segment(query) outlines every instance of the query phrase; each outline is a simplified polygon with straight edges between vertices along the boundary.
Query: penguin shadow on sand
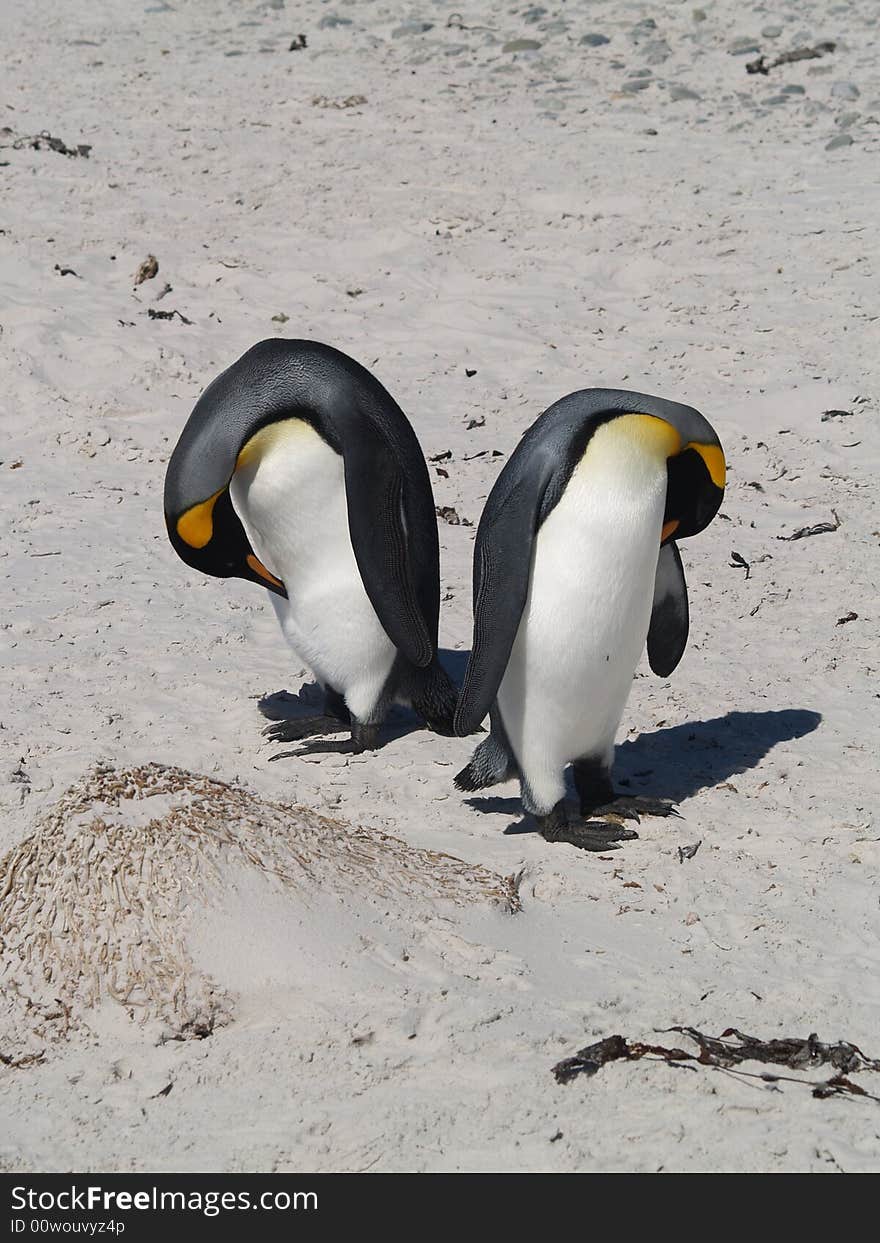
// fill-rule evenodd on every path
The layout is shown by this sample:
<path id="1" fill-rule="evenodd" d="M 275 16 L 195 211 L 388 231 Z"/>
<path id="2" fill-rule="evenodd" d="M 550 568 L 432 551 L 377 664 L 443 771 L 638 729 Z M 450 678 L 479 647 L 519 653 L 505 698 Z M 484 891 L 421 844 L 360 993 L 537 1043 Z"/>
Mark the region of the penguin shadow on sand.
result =
<path id="1" fill-rule="evenodd" d="M 818 712 L 804 709 L 785 709 L 764 711 L 733 711 L 705 721 L 692 721 L 643 733 L 616 747 L 614 769 L 615 784 L 626 795 L 649 793 L 677 804 L 756 767 L 776 745 L 803 737 L 817 728 L 823 719 Z M 519 797 L 473 797 L 464 800 L 480 812 L 522 814 Z M 537 832 L 530 816 L 507 825 L 506 834 Z M 572 786 L 568 797 L 576 798 Z"/>
<path id="2" fill-rule="evenodd" d="M 317 713 L 322 713 L 325 702 L 323 689 L 317 682 L 305 683 L 296 694 L 283 690 L 268 694 L 260 698 L 257 705 L 260 713 L 269 723 L 302 721 L 304 738 L 297 744 L 298 749 L 289 749 L 277 752 L 269 757 L 270 762 L 287 758 L 333 752 L 348 753 L 347 740 L 350 724 L 340 718 L 337 731 L 340 738 L 326 737 L 316 741 L 312 740 L 311 725 Z M 426 728 L 421 718 L 409 708 L 395 705 L 390 710 L 381 728 L 380 748 L 417 731 Z M 439 648 L 438 654 L 439 661 L 458 690 L 461 685 L 470 652 Z M 262 732 L 270 736 L 271 724 Z"/>

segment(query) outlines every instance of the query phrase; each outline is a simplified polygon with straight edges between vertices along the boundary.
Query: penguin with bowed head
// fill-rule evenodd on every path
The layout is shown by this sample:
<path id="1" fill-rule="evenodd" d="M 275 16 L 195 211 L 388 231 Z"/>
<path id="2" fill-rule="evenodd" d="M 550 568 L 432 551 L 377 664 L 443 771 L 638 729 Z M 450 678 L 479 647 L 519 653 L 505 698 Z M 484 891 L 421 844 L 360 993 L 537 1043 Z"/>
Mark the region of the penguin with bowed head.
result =
<path id="1" fill-rule="evenodd" d="M 350 730 L 350 740 L 307 741 L 302 751 L 361 751 L 378 746 L 379 728 L 393 702 L 409 704 L 436 733 L 452 734 L 456 692 L 438 660 L 439 550 L 435 508 L 428 471 L 416 434 L 399 406 L 370 372 L 338 350 L 316 342 L 274 339 L 258 343 L 211 383 L 196 404 L 168 464 L 164 496 L 166 525 L 171 543 L 184 562 L 209 576 L 245 578 L 269 590 L 284 636 L 324 689 L 324 711 L 309 717 L 275 722 L 264 731 L 276 741 L 300 741 Z"/>
<path id="2" fill-rule="evenodd" d="M 523 807 L 535 817 L 545 840 L 603 851 L 637 835 L 619 822 L 646 814 L 677 814 L 665 800 L 615 798 L 611 777 L 615 738 L 645 641 L 651 670 L 663 678 L 672 673 L 685 650 L 689 622 L 687 588 L 676 540 L 697 535 L 711 522 L 722 502 L 726 464 L 717 434 L 698 410 L 653 396 L 620 390 L 588 389 L 568 395 L 547 409 L 523 436 L 488 497 L 477 532 L 474 557 L 474 639 L 455 719 L 456 733 L 471 734 L 488 713 L 492 730 L 454 781 L 461 791 L 475 791 L 518 777 Z M 571 763 L 582 819 L 571 819 L 565 804 L 565 771 Z"/>

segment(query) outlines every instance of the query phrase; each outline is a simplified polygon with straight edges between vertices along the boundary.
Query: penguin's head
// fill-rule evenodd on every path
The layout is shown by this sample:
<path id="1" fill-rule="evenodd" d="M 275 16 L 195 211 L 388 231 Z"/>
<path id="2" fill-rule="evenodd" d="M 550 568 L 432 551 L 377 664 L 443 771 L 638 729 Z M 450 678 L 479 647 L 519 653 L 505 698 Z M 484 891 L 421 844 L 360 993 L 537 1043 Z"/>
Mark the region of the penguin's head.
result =
<path id="1" fill-rule="evenodd" d="M 612 425 L 630 449 L 648 453 L 656 463 L 665 460 L 667 473 L 667 492 L 661 543 L 698 534 L 713 520 L 724 496 L 726 468 L 723 450 L 718 437 L 707 419 L 695 408 L 643 393 L 612 389 L 591 389 L 575 393 L 557 403 L 545 413 L 558 420 L 562 429 L 577 427 L 588 444 L 598 429 Z M 534 425 L 532 435 L 541 431 L 541 420 Z"/>
<path id="2" fill-rule="evenodd" d="M 239 577 L 256 583 L 286 598 L 285 586 L 256 557 L 240 520 L 233 507 L 228 488 L 231 469 L 222 454 L 212 452 L 213 444 L 206 446 L 195 444 L 184 435 L 170 458 L 165 480 L 164 507 L 166 526 L 171 544 L 184 562 L 203 573 L 217 577 Z"/>
<path id="3" fill-rule="evenodd" d="M 685 538 L 697 534 L 707 527 L 717 513 L 723 500 L 726 477 L 726 466 L 723 450 L 715 431 L 703 416 L 690 407 L 675 406 L 666 420 L 677 433 L 677 444 L 667 458 L 667 492 L 662 541 Z"/>

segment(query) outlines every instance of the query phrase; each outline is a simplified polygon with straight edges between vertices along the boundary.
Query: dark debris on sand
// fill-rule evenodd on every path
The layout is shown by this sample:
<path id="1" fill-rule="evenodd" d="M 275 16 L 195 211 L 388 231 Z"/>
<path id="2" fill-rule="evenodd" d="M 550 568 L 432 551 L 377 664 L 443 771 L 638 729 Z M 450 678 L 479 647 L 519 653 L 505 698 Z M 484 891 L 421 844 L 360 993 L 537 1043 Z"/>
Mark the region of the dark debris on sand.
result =
<path id="1" fill-rule="evenodd" d="M 809 59 L 816 59 L 835 51 L 836 45 L 834 41 L 823 41 L 812 47 L 801 47 L 780 55 L 768 63 L 764 54 L 760 55 L 753 61 L 746 63 L 746 73 L 753 74 L 767 75 L 771 69 L 787 64 Z"/>
<path id="2" fill-rule="evenodd" d="M 577 1055 L 562 1060 L 552 1068 L 557 1082 L 564 1085 L 580 1075 L 593 1076 L 608 1062 L 620 1060 L 634 1061 L 646 1058 L 663 1061 L 696 1071 L 698 1065 L 732 1074 L 757 1079 L 772 1085 L 782 1081 L 798 1083 L 812 1088 L 812 1095 L 819 1099 L 846 1094 L 864 1097 L 879 1102 L 880 1097 L 870 1093 L 846 1076 L 863 1071 L 880 1071 L 880 1060 L 867 1057 L 856 1045 L 842 1041 L 832 1044 L 822 1043 L 814 1032 L 806 1038 L 788 1038 L 764 1040 L 744 1033 L 735 1028 L 728 1028 L 718 1037 L 708 1036 L 692 1027 L 675 1026 L 665 1031 L 686 1035 L 697 1045 L 699 1053 L 692 1053 L 680 1048 L 629 1041 L 619 1035 L 610 1036 L 578 1051 Z M 765 1071 L 757 1073 L 740 1070 L 742 1062 L 754 1061 L 800 1071 L 828 1065 L 838 1072 L 822 1084 Z"/>
<path id="3" fill-rule="evenodd" d="M 800 528 L 791 534 L 778 536 L 776 538 L 783 541 L 793 541 L 825 533 L 833 533 L 839 529 L 841 523 L 836 511 L 832 510 L 833 522 L 823 522 L 807 527 Z"/>
<path id="4" fill-rule="evenodd" d="M 42 131 L 38 134 L 18 137 L 11 144 L 14 149 L 30 148 L 36 150 L 50 150 L 71 157 L 78 157 L 89 158 L 92 148 L 91 144 L 77 144 L 71 147 L 61 139 L 52 135 L 47 131 Z"/>

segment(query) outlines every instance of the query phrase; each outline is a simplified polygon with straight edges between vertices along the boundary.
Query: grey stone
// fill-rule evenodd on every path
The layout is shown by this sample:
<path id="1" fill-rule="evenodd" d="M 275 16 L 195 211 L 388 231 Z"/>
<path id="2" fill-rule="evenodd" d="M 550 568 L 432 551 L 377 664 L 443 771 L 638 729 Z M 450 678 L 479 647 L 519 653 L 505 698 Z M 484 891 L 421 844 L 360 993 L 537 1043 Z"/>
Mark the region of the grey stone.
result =
<path id="1" fill-rule="evenodd" d="M 829 151 L 853 145 L 854 140 L 851 135 L 847 133 L 843 133 L 836 136 L 829 141 L 825 146 L 825 150 Z"/>
<path id="2" fill-rule="evenodd" d="M 402 24 L 391 31 L 391 38 L 398 38 L 426 33 L 433 28 L 434 23 L 418 20 L 412 20 Z"/>
<path id="3" fill-rule="evenodd" d="M 547 15 L 547 9 L 539 6 L 535 6 L 526 10 L 522 15 L 523 20 L 529 24 L 535 24 Z"/>
<path id="4" fill-rule="evenodd" d="M 318 27 L 321 29 L 331 29 L 336 27 L 352 25 L 351 19 L 344 18 L 333 14 L 327 14 L 318 21 Z"/>
<path id="5" fill-rule="evenodd" d="M 629 78 L 648 78 L 653 76 L 651 69 L 638 69 L 630 73 Z"/>
<path id="6" fill-rule="evenodd" d="M 836 118 L 836 123 L 840 128 L 845 129 L 855 124 L 861 117 L 861 112 L 853 111 L 842 114 Z"/>
<path id="7" fill-rule="evenodd" d="M 639 22 L 630 30 L 629 35 L 630 40 L 637 45 L 643 42 L 654 38 L 657 27 L 656 21 L 650 17 Z"/>
<path id="8" fill-rule="evenodd" d="M 730 55 L 740 55 L 756 53 L 760 53 L 760 47 L 757 41 L 750 37 L 742 36 L 733 40 L 729 45 L 727 50 Z"/>
<path id="9" fill-rule="evenodd" d="M 540 49 L 542 44 L 538 41 L 530 39 L 521 38 L 506 42 L 502 47 L 503 53 L 512 53 L 532 51 Z"/>
<path id="10" fill-rule="evenodd" d="M 697 8 L 692 11 L 692 20 L 696 23 L 701 23 L 707 19 L 706 11 L 700 8 Z"/>
<path id="11" fill-rule="evenodd" d="M 805 89 L 803 86 L 796 84 L 788 84 L 790 85 L 783 86 L 780 93 L 792 95 L 805 95 Z"/>
<path id="12" fill-rule="evenodd" d="M 784 104 L 790 102 L 791 96 L 784 94 L 779 94 L 767 98 L 762 102 L 766 105 L 771 105 L 769 106 Z"/>
<path id="13" fill-rule="evenodd" d="M 671 54 L 671 50 L 666 40 L 661 38 L 653 40 L 645 44 L 640 50 L 641 54 L 645 57 L 648 63 L 652 65 L 658 65 L 663 63 L 668 59 Z"/>
<path id="14" fill-rule="evenodd" d="M 848 82 L 835 82 L 832 86 L 831 91 L 831 95 L 837 99 L 850 100 L 856 100 L 860 95 L 860 90 L 855 84 Z"/>
<path id="15" fill-rule="evenodd" d="M 599 33 L 588 33 L 579 40 L 580 44 L 585 46 L 596 47 L 608 44 L 611 40 L 606 36 Z"/>
<path id="16" fill-rule="evenodd" d="M 700 100 L 701 97 L 699 93 L 685 86 L 677 84 L 672 84 L 669 89 L 669 97 L 672 101 L 693 100 Z"/>
<path id="17" fill-rule="evenodd" d="M 775 39 L 780 37 L 782 33 L 782 27 L 777 25 L 767 25 L 761 31 L 762 37 L 769 39 Z"/>
<path id="18" fill-rule="evenodd" d="M 651 85 L 650 79 L 640 78 L 632 78 L 625 81 L 620 89 L 625 93 L 630 94 L 634 94 L 643 90 Z"/>

